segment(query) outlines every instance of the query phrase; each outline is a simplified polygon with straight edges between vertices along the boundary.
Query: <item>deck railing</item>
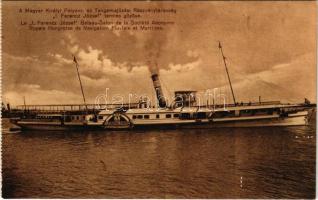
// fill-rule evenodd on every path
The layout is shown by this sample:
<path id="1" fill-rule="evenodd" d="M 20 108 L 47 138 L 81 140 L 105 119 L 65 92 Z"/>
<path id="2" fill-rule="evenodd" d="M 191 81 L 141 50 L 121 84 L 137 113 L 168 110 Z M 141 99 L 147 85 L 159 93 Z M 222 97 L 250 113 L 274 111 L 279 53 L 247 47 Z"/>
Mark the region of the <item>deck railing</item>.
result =
<path id="1" fill-rule="evenodd" d="M 136 108 L 138 107 L 138 103 L 131 103 L 129 104 L 86 104 L 88 105 L 80 104 L 70 104 L 50 105 L 17 105 L 16 110 L 30 111 L 47 112 L 47 111 L 51 112 L 58 111 L 56 112 L 71 111 L 85 111 L 87 106 L 87 111 L 102 110 L 106 108 L 109 109 L 114 109 L 122 107 L 125 108 Z"/>
<path id="2" fill-rule="evenodd" d="M 85 106 L 84 104 L 75 104 L 45 105 L 18 105 L 15 110 L 14 108 L 13 110 L 22 111 L 27 111 L 46 112 L 50 112 L 52 113 L 57 112 L 78 111 L 86 111 L 86 106 L 88 111 L 96 111 L 106 109 L 104 108 L 111 109 L 122 108 L 126 109 L 133 108 L 138 108 L 139 103 L 131 103 L 129 104 L 88 104 Z M 214 107 L 218 108 L 222 107 L 247 106 L 268 105 L 276 105 L 282 103 L 279 101 L 269 101 L 265 102 L 256 102 L 242 103 L 232 104 L 204 105 L 200 105 L 201 108 L 202 107 Z M 195 107 L 199 107 L 199 106 L 193 106 Z"/>

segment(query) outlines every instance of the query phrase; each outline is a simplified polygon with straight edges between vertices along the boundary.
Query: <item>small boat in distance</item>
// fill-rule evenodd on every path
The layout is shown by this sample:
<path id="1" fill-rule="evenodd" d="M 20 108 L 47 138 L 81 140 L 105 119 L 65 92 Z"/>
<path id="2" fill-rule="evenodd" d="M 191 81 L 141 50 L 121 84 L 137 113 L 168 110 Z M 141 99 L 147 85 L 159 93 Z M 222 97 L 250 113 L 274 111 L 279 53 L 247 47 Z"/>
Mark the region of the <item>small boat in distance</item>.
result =
<path id="1" fill-rule="evenodd" d="M 217 104 L 203 106 L 197 105 L 196 98 L 196 91 L 175 91 L 175 100 L 173 104 L 168 105 L 164 97 L 158 74 L 152 74 L 151 78 L 157 98 L 158 108 L 152 108 L 144 102 L 140 102 L 128 107 L 113 107 L 112 109 L 106 108 L 96 108 L 94 104 L 92 109 L 86 104 L 85 97 L 78 69 L 78 63 L 74 57 L 84 103 L 84 105 L 78 105 L 80 109 L 74 110 L 75 105 L 52 105 L 51 107 L 56 107 L 56 110 L 52 109 L 48 110 L 43 109 L 44 105 L 23 106 L 24 112 L 20 108 L 21 117 L 11 121 L 22 129 L 39 130 L 84 130 L 88 129 L 109 130 L 137 129 L 154 128 L 160 129 L 173 128 L 205 128 L 228 127 L 256 127 L 279 126 L 291 126 L 308 125 L 315 110 L 316 105 L 310 103 L 306 98 L 304 103 L 295 104 L 283 103 L 278 101 L 249 103 L 237 103 L 235 97 L 227 65 L 221 44 L 219 42 L 219 48 L 222 55 L 233 99 L 233 104 L 215 105 Z"/>

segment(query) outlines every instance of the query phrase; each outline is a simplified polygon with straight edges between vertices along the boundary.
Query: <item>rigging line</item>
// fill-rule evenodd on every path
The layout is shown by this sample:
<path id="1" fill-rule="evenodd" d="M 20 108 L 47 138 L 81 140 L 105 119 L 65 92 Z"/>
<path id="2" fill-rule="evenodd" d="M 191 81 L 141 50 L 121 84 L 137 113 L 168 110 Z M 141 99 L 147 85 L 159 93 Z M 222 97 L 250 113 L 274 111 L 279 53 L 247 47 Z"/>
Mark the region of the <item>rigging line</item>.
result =
<path id="1" fill-rule="evenodd" d="M 86 114 L 88 110 L 85 97 L 83 88 L 82 83 L 79 72 L 79 68 L 78 63 L 75 56 L 73 54 L 74 59 L 73 60 L 75 64 L 77 71 L 77 73 L 80 85 L 81 90 L 84 103 L 86 111 Z"/>
<path id="2" fill-rule="evenodd" d="M 229 88 L 229 86 L 227 82 L 227 74 L 225 73 L 221 73 L 223 74 L 218 77 L 220 77 L 218 85 L 219 86 L 215 88 L 218 90 L 219 94 L 216 96 L 220 96 L 218 95 L 223 94 L 226 99 L 226 102 L 228 102 L 228 98 L 231 92 L 231 88 Z M 222 58 L 218 56 L 217 58 L 218 66 L 217 64 L 218 70 L 222 70 L 223 71 L 224 69 L 222 65 L 223 61 L 223 59 Z"/>
<path id="3" fill-rule="evenodd" d="M 226 71 L 227 75 L 231 90 L 234 103 L 236 106 L 236 102 L 234 93 L 231 82 L 227 66 L 226 61 L 226 59 L 223 53 L 223 51 L 220 41 L 219 42 L 219 48 L 221 52 L 222 56 Z"/>

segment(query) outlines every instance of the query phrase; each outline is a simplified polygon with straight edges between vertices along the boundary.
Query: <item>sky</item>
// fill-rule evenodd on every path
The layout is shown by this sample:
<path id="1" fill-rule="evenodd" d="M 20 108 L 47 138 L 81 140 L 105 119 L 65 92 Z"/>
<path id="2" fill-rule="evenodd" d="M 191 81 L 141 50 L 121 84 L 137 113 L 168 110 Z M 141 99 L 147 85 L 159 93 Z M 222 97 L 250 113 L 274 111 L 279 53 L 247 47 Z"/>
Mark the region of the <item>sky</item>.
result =
<path id="1" fill-rule="evenodd" d="M 170 98 L 175 90 L 196 90 L 200 92 L 216 88 L 227 96 L 227 101 L 231 102 L 231 93 L 221 55 L 217 45 L 220 40 L 222 44 L 237 101 L 258 101 L 259 96 L 265 101 L 279 100 L 283 102 L 303 102 L 305 97 L 316 103 L 316 2 L 304 1 L 290 2 L 286 1 L 276 2 L 231 1 L 191 2 L 87 2 L 83 1 L 75 2 L 14 2 L 4 1 L 2 5 L 2 93 L 4 102 L 14 105 L 22 105 L 24 95 L 27 104 L 70 104 L 83 102 L 72 54 L 76 56 L 87 102 L 94 103 L 97 97 L 106 93 L 106 87 L 110 97 L 121 95 L 125 98 L 130 94 L 147 95 L 154 99 L 154 90 L 150 76 L 153 71 L 158 72 L 165 95 Z M 19 13 L 19 8 L 49 8 L 176 8 L 176 14 L 157 15 L 157 18 L 150 14 L 144 17 L 151 19 L 173 21 L 174 25 L 168 26 L 162 31 L 60 31 L 33 32 L 19 25 L 21 20 L 30 19 L 30 15 Z M 41 15 L 41 20 L 46 20 L 49 16 Z"/>

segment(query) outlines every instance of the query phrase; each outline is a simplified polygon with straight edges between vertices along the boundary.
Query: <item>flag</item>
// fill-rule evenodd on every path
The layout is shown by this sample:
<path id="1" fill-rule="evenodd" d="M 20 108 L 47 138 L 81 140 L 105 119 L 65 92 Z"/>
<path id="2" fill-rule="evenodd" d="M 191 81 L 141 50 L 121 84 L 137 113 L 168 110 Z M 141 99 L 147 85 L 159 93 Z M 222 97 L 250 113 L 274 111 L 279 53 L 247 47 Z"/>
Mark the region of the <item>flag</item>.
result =
<path id="1" fill-rule="evenodd" d="M 73 58 L 74 63 L 78 64 L 77 63 L 77 61 L 75 56 L 73 54 L 74 60 Z"/>

